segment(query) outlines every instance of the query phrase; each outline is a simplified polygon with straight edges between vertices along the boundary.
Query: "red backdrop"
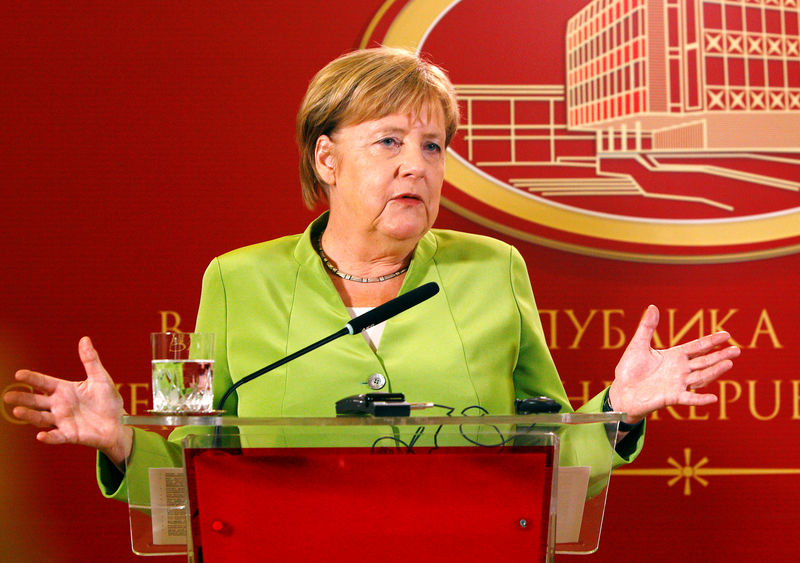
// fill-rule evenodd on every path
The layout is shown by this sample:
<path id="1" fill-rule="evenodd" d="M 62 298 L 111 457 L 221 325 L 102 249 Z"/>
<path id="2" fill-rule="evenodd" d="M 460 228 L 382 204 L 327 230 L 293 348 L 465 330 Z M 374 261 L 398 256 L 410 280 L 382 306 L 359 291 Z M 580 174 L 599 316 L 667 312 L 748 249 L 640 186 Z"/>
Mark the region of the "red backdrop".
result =
<path id="1" fill-rule="evenodd" d="M 83 334 L 92 336 L 106 366 L 119 384 L 129 412 L 144 412 L 149 402 L 148 333 L 178 321 L 186 331 L 193 326 L 202 272 L 212 257 L 240 246 L 302 230 L 315 214 L 303 209 L 297 180 L 293 117 L 309 79 L 327 60 L 358 46 L 382 0 L 305 1 L 279 4 L 266 2 L 6 3 L 0 23 L 0 174 L 4 266 L 0 272 L 0 392 L 13 386 L 13 372 L 24 367 L 75 379 L 83 377 L 75 346 Z M 694 337 L 721 319 L 745 350 L 734 371 L 713 390 L 724 393 L 725 401 L 703 409 L 666 411 L 649 423 L 646 449 L 637 462 L 613 479 L 600 551 L 584 561 L 793 559 L 797 546 L 793 513 L 800 496 L 800 447 L 795 435 L 800 415 L 800 378 L 796 375 L 797 255 L 717 265 L 662 265 L 600 259 L 554 250 L 495 233 L 443 208 L 437 226 L 495 235 L 516 245 L 526 258 L 553 352 L 569 394 L 575 398 L 601 391 L 646 304 L 654 302 L 664 311 L 659 335 L 664 342 Z M 35 442 L 33 428 L 17 425 L 3 409 L 0 421 L 0 559 L 7 561 L 138 561 L 130 552 L 126 505 L 103 500 L 95 485 L 93 452 L 79 447 L 46 447 Z"/>

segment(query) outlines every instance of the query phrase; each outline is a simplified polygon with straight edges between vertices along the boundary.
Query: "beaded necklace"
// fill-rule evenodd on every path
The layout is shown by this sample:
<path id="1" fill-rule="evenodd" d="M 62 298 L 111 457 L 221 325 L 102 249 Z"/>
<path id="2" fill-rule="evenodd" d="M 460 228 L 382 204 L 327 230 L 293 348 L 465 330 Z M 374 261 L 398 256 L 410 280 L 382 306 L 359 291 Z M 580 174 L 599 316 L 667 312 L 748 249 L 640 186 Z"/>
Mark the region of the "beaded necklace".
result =
<path id="1" fill-rule="evenodd" d="M 393 273 L 373 278 L 363 278 L 342 272 L 332 264 L 323 250 L 321 243 L 321 235 L 314 240 L 315 249 L 319 255 L 328 270 L 335 275 L 345 280 L 363 283 L 373 283 L 387 281 L 403 274 L 408 270 L 408 265 L 402 268 Z"/>

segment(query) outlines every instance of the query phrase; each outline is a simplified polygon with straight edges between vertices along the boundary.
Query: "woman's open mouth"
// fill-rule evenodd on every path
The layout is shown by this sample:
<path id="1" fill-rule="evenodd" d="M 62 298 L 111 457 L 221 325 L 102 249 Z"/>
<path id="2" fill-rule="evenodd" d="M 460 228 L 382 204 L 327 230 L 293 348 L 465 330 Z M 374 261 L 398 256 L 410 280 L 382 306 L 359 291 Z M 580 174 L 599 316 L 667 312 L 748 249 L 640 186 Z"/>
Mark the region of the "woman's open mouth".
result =
<path id="1" fill-rule="evenodd" d="M 422 203 L 422 199 L 418 194 L 405 193 L 394 197 L 392 200 L 404 203 Z"/>

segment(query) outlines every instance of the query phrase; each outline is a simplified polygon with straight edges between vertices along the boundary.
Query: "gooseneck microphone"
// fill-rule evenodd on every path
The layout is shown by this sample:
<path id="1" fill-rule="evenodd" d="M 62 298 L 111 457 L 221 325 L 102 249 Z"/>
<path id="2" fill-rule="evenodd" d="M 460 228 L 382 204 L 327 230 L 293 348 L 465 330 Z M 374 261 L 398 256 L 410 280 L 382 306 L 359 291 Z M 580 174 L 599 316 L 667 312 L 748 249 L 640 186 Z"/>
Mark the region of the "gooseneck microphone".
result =
<path id="1" fill-rule="evenodd" d="M 355 334 L 373 326 L 381 323 L 414 306 L 428 299 L 438 293 L 440 287 L 434 282 L 429 282 L 370 310 L 354 318 L 345 326 L 343 330 L 347 330 L 349 334 Z"/>
<path id="2" fill-rule="evenodd" d="M 354 318 L 340 330 L 306 347 L 244 377 L 238 381 L 227 390 L 220 401 L 218 408 L 224 411 L 224 405 L 229 396 L 240 386 L 321 346 L 346 335 L 356 334 L 370 327 L 381 323 L 412 307 L 416 306 L 439 292 L 439 286 L 434 282 L 429 282 L 397 297 L 365 313 Z"/>

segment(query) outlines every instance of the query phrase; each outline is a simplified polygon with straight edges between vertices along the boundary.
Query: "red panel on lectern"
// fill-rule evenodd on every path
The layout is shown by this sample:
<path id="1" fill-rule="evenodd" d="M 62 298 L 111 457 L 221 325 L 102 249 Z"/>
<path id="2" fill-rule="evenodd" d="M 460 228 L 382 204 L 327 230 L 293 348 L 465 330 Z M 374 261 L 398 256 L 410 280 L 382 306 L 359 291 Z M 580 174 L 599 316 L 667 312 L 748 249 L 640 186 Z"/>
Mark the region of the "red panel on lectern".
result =
<path id="1" fill-rule="evenodd" d="M 466 447 L 462 448 L 440 448 L 430 453 L 383 455 L 364 448 L 274 449 L 243 450 L 243 455 L 220 455 L 220 449 L 187 454 L 189 483 L 196 536 L 200 534 L 204 562 L 267 560 L 284 561 L 330 561 L 334 556 L 386 562 L 435 561 L 544 560 L 552 474 L 552 447 L 513 447 L 500 450 Z"/>

